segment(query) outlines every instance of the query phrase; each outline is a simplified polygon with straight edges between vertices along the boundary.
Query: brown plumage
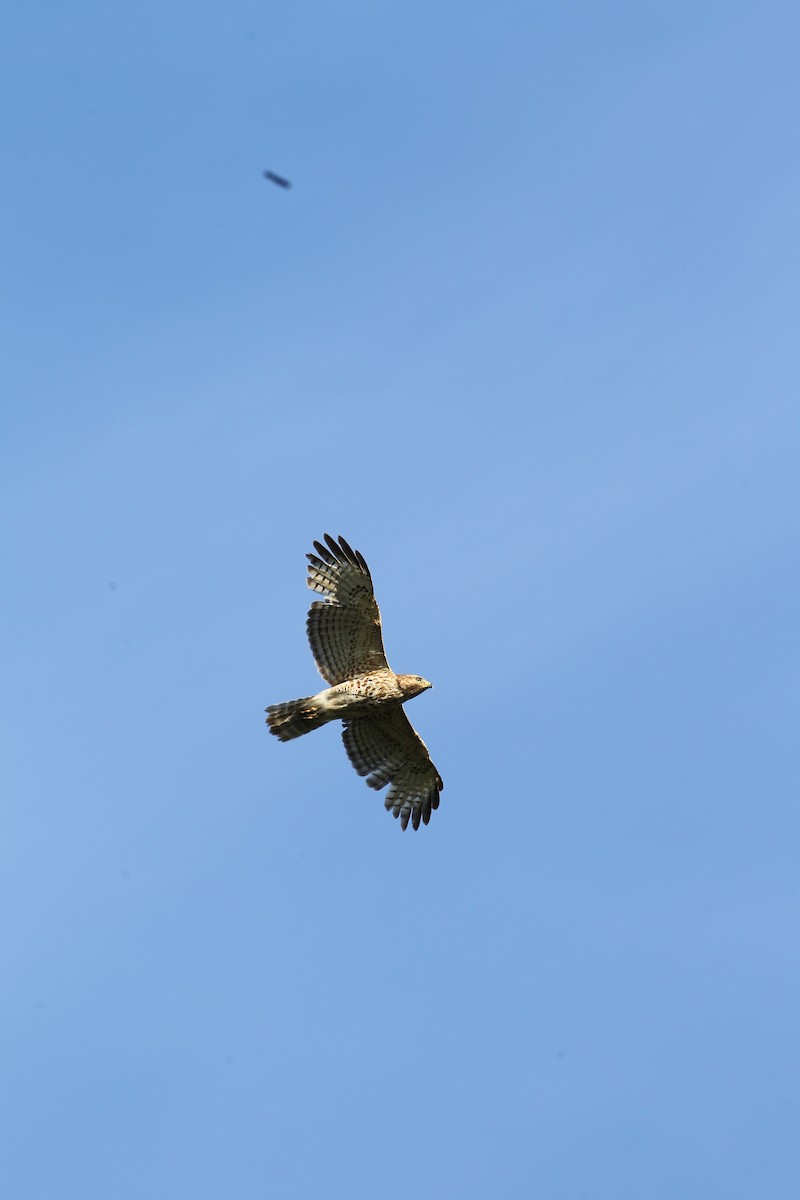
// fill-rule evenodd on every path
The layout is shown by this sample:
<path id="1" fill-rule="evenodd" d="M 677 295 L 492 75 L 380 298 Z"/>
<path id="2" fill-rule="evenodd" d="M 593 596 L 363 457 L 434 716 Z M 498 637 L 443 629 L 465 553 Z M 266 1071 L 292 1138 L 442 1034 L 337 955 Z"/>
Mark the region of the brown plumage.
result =
<path id="1" fill-rule="evenodd" d="M 438 808 L 442 782 L 425 745 L 408 720 L 401 705 L 433 685 L 418 675 L 398 675 L 389 668 L 383 645 L 380 613 L 374 594 L 370 571 L 361 553 L 353 551 L 342 536 L 337 541 L 325 533 L 325 544 L 313 542 L 316 553 L 309 553 L 307 586 L 325 599 L 312 602 L 307 619 L 308 638 L 318 670 L 330 687 L 315 695 L 266 708 L 269 730 L 282 741 L 292 740 L 332 720 L 343 720 L 343 741 L 352 765 L 373 789 L 390 786 L 384 805 L 400 822 L 404 831 L 410 821 L 414 829 L 429 822 L 432 810 Z"/>

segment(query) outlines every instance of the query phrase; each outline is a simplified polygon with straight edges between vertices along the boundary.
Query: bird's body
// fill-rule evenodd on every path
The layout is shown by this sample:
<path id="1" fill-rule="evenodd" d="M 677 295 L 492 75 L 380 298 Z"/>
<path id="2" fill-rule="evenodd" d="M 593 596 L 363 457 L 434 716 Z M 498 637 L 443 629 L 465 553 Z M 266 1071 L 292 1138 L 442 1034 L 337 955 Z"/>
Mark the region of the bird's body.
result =
<path id="1" fill-rule="evenodd" d="M 327 547 L 315 541 L 316 554 L 309 554 L 308 586 L 326 598 L 311 605 L 306 624 L 312 652 L 321 675 L 331 686 L 312 696 L 268 707 L 267 720 L 271 732 L 282 741 L 289 741 L 334 720 L 342 720 L 344 745 L 354 767 L 373 789 L 391 785 L 385 804 L 405 829 L 410 819 L 414 828 L 429 821 L 432 810 L 437 808 L 443 784 L 425 746 L 404 714 L 402 704 L 432 686 L 420 676 L 395 674 L 388 665 L 382 641 L 380 613 L 374 595 L 370 573 L 365 561 L 341 536 L 338 543 L 326 534 Z"/>
<path id="2" fill-rule="evenodd" d="M 420 684 L 416 676 L 399 676 L 387 669 L 365 674 L 323 690 L 313 696 L 268 708 L 270 729 L 281 741 L 288 741 L 332 720 L 345 719 L 380 709 L 391 703 L 401 703 L 417 695 L 430 685 Z"/>

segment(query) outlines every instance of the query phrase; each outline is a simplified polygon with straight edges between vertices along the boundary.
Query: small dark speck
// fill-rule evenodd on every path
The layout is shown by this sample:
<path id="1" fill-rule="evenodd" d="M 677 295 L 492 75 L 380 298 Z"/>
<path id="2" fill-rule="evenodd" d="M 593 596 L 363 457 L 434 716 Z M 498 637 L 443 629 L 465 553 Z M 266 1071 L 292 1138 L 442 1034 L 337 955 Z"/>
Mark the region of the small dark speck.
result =
<path id="1" fill-rule="evenodd" d="M 115 592 L 114 591 L 118 590 L 118 585 L 116 581 L 109 581 L 107 586 L 109 591 Z"/>
<path id="2" fill-rule="evenodd" d="M 557 1052 L 557 1059 L 562 1062 L 566 1057 L 566 1052 L 563 1048 L 559 1048 Z"/>
<path id="3" fill-rule="evenodd" d="M 233 1066 L 235 1061 L 233 1054 L 227 1053 L 224 1057 L 224 1062 L 225 1066 L 229 1067 Z"/>
<path id="4" fill-rule="evenodd" d="M 263 175 L 264 178 L 282 188 L 289 189 L 293 186 L 290 181 L 284 177 L 270 170 L 264 170 Z"/>
<path id="5" fill-rule="evenodd" d="M 126 869 L 121 869 L 120 876 L 123 881 L 127 881 L 130 880 L 130 872 Z"/>
<path id="6" fill-rule="evenodd" d="M 36 1010 L 41 1011 L 45 1009 L 45 1003 L 43 999 L 39 998 L 35 1001 L 35 1005 Z"/>

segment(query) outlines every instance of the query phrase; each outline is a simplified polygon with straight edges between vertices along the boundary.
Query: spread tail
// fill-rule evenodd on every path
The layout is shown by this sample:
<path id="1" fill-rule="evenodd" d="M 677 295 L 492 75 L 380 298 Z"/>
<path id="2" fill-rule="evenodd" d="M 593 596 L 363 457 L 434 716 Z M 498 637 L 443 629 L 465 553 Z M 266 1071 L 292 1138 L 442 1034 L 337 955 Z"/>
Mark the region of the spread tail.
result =
<path id="1" fill-rule="evenodd" d="M 266 709 L 268 725 L 271 733 L 283 741 L 288 741 L 303 735 L 325 724 L 328 718 L 322 714 L 313 697 L 308 697 L 270 706 Z"/>

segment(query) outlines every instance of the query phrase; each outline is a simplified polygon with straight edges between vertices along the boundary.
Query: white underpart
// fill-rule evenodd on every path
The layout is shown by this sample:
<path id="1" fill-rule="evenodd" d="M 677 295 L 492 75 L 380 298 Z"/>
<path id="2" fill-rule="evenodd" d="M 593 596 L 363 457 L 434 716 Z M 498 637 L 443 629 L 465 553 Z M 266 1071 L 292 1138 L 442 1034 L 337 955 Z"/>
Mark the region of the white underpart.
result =
<path id="1" fill-rule="evenodd" d="M 322 690 L 313 697 L 313 703 L 324 713 L 334 719 L 340 715 L 343 709 L 347 708 L 352 701 L 353 697 L 335 687 Z"/>

